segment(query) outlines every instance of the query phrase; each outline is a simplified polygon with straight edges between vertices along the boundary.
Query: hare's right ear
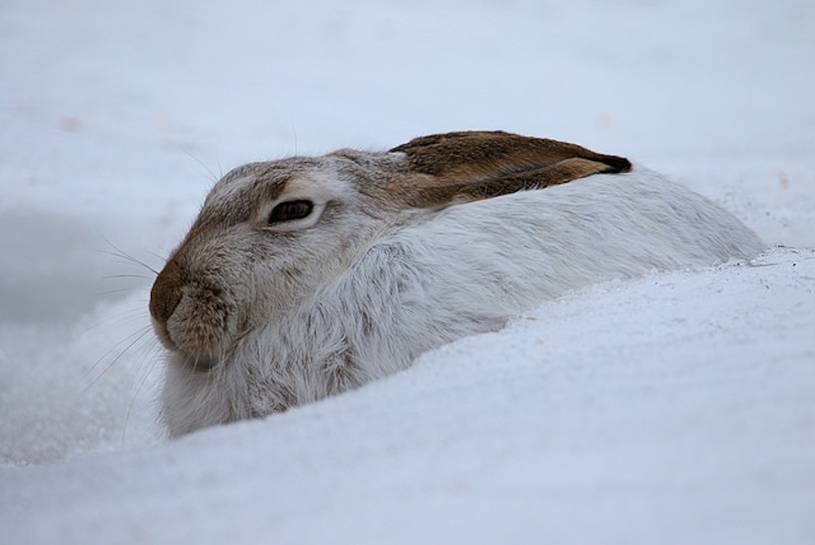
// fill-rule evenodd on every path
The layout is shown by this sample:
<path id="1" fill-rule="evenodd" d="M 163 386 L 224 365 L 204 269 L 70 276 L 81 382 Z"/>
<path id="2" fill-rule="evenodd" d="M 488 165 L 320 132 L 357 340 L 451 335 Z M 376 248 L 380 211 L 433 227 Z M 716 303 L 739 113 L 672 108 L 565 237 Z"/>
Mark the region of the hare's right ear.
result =
<path id="1" fill-rule="evenodd" d="M 623 157 L 599 154 L 577 145 L 553 140 L 529 137 L 498 131 L 470 131 L 433 135 L 417 138 L 389 151 L 407 154 L 410 175 L 394 181 L 386 190 L 404 205 L 414 207 L 442 207 L 452 204 L 494 197 L 528 189 L 536 189 L 566 182 L 598 173 L 618 173 L 630 170 L 631 163 Z"/>

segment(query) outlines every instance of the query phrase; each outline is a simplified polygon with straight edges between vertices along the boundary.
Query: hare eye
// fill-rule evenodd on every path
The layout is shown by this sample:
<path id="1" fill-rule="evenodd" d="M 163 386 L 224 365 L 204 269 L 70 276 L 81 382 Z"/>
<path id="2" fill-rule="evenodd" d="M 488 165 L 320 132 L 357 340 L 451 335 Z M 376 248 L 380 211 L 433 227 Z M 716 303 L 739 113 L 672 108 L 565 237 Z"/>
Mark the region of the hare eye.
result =
<path id="1" fill-rule="evenodd" d="M 272 223 L 276 223 L 305 218 L 311 213 L 314 207 L 313 202 L 306 200 L 295 200 L 281 203 L 274 207 L 267 222 Z"/>

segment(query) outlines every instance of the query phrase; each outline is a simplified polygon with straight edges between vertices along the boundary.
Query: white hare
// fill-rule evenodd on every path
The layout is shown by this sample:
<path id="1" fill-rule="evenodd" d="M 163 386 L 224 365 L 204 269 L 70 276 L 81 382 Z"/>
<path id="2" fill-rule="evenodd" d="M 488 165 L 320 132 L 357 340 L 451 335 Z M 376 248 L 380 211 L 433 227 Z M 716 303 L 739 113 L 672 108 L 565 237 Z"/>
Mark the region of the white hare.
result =
<path id="1" fill-rule="evenodd" d="M 602 280 L 633 277 L 650 271 L 707 266 L 733 259 L 751 259 L 765 245 L 733 215 L 687 189 L 619 157 L 598 154 L 576 145 L 500 132 L 463 132 L 421 137 L 385 153 L 340 150 L 321 157 L 247 164 L 230 172 L 213 187 L 196 222 L 159 275 L 152 289 L 150 308 L 157 334 L 169 351 L 168 373 L 162 397 L 163 417 L 173 437 L 209 425 L 269 414 L 346 390 L 407 367 L 422 352 L 467 335 L 500 329 L 509 318 L 569 290 Z"/>

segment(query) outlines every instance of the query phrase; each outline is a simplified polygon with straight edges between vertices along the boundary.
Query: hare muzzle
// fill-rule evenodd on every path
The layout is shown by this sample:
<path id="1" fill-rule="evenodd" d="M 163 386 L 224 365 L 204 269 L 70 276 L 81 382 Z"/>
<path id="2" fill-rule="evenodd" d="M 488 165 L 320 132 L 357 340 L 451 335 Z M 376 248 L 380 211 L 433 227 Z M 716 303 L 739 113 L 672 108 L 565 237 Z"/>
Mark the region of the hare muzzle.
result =
<path id="1" fill-rule="evenodd" d="M 177 348 L 171 339 L 167 327 L 167 323 L 180 302 L 182 295 L 183 278 L 181 273 L 181 269 L 176 260 L 172 259 L 166 265 L 157 277 L 151 289 L 149 307 L 150 313 L 154 321 L 154 328 L 158 337 L 168 349 L 173 350 Z"/>
<path id="2" fill-rule="evenodd" d="M 154 321 L 154 329 L 161 342 L 170 350 L 182 352 L 185 360 L 196 369 L 203 370 L 210 368 L 216 363 L 227 333 L 230 313 L 230 306 L 222 299 L 223 291 L 220 287 L 185 280 L 187 276 L 178 260 L 174 258 L 165 267 L 158 276 L 152 288 L 149 308 Z"/>

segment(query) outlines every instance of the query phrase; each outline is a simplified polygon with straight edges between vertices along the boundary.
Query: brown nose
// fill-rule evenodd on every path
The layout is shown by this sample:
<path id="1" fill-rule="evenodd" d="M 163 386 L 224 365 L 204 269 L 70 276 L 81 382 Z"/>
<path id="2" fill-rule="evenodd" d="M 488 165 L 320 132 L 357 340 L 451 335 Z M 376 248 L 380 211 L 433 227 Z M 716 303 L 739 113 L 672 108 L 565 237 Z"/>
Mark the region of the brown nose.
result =
<path id="1" fill-rule="evenodd" d="M 176 258 L 172 258 L 165 266 L 156 279 L 151 289 L 149 309 L 154 319 L 164 326 L 180 302 L 182 295 L 181 289 L 183 285 L 183 271 Z"/>

